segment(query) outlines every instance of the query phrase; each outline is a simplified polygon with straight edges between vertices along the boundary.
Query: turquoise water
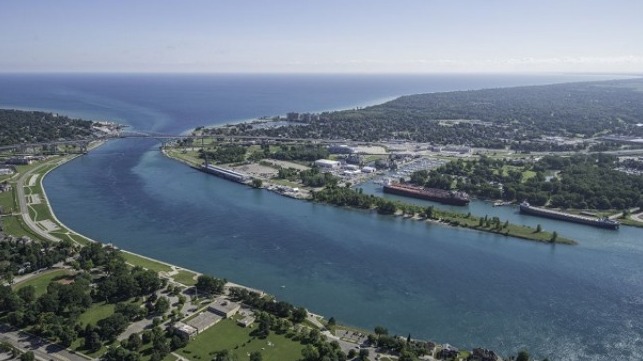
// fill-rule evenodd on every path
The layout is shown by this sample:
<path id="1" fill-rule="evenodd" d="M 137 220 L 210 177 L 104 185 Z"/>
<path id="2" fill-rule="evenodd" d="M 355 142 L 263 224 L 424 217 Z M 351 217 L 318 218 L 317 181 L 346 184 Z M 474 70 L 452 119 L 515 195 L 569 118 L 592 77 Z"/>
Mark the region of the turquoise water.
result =
<path id="1" fill-rule="evenodd" d="M 581 241 L 581 246 L 553 246 L 288 199 L 265 191 L 247 188 L 196 171 L 160 155 L 154 140 L 118 140 L 110 143 L 53 171 L 44 184 L 58 217 L 69 226 L 93 238 L 115 244 L 129 250 L 256 287 L 317 312 L 367 329 L 382 324 L 395 333 L 468 347 L 484 346 L 508 354 L 523 348 L 540 357 L 567 360 L 641 359 L 643 311 L 643 243 L 640 230 L 625 227 L 615 232 L 518 215 L 511 207 L 494 208 L 478 201 L 469 206 L 473 214 L 496 214 L 520 223 L 538 224 Z M 351 107 L 406 93 L 542 83 L 580 78 L 497 76 L 351 77 L 289 76 L 0 76 L 0 104 L 26 108 L 38 108 L 126 122 L 138 129 L 177 133 L 195 126 L 296 111 Z"/>

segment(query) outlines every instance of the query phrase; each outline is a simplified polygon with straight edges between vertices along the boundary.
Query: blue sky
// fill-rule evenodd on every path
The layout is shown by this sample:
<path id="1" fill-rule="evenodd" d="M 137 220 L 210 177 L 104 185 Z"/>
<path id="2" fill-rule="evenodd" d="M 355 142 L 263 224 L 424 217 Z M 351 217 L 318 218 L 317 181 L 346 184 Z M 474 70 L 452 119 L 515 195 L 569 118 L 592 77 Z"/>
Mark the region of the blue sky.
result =
<path id="1" fill-rule="evenodd" d="M 643 1 L 635 0 L 407 0 L 389 1 L 369 0 L 231 0 L 227 1 L 131 0 L 92 1 L 88 0 L 2 0 L 0 7 L 0 72 L 276 72 L 383 73 L 480 72 L 643 72 Z"/>

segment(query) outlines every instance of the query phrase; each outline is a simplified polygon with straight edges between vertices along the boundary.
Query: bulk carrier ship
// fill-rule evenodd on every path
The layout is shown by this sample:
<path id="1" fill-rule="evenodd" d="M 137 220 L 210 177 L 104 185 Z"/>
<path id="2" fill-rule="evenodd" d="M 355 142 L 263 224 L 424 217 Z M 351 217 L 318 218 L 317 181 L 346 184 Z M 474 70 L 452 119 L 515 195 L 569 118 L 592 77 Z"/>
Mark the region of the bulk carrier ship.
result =
<path id="1" fill-rule="evenodd" d="M 386 193 L 398 195 L 433 201 L 445 204 L 461 206 L 467 205 L 470 201 L 469 195 L 464 192 L 451 191 L 433 188 L 428 188 L 401 183 L 397 183 L 388 181 L 384 183 L 383 188 L 384 193 Z"/>

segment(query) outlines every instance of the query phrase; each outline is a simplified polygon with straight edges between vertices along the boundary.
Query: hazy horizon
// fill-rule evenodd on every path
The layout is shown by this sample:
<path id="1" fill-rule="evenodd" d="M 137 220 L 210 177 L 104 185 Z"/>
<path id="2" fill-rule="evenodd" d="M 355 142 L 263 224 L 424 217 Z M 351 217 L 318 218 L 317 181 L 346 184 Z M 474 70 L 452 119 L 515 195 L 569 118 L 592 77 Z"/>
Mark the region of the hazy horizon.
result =
<path id="1" fill-rule="evenodd" d="M 55 1 L 26 0 L 0 3 L 0 40 L 3 44 L 3 55 L 0 59 L 0 73 L 203 73 L 332 74 L 531 73 L 641 73 L 643 69 L 643 27 L 638 16 L 643 12 L 643 2 L 586 0 L 544 1 L 463 0 L 458 2 L 414 0 L 397 3 L 373 0 L 340 1 L 336 0 L 298 2 L 293 0 L 266 2 L 255 0 L 228 2 L 197 0 L 186 2 L 159 0 L 92 2 L 69 0 Z"/>

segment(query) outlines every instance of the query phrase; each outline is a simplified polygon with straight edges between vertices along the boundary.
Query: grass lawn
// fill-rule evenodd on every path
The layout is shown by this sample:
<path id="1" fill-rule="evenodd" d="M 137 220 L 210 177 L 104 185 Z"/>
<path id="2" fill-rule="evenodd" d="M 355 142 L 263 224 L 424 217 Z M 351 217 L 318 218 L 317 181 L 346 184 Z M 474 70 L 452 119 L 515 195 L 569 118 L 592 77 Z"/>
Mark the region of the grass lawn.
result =
<path id="1" fill-rule="evenodd" d="M 0 205 L 5 213 L 9 213 L 13 212 L 14 208 L 15 208 L 13 196 L 13 189 L 10 191 L 0 193 Z"/>
<path id="2" fill-rule="evenodd" d="M 536 176 L 536 172 L 535 172 L 531 170 L 525 170 L 527 171 L 523 171 L 522 176 L 523 176 L 522 179 L 523 182 L 527 181 L 527 180 Z"/>
<path id="3" fill-rule="evenodd" d="M 172 277 L 174 281 L 181 283 L 187 286 L 192 286 L 196 284 L 196 280 L 193 278 L 197 275 L 195 273 L 184 270 L 179 270 L 177 274 L 173 276 Z"/>
<path id="4" fill-rule="evenodd" d="M 169 354 L 161 361 L 174 361 L 178 360 L 178 358 L 170 353 L 171 354 Z"/>
<path id="5" fill-rule="evenodd" d="M 197 152 L 188 151 L 184 153 L 182 149 L 168 149 L 167 152 L 169 156 L 185 161 L 195 166 L 199 166 L 203 161 L 203 159 L 199 158 Z"/>
<path id="6" fill-rule="evenodd" d="M 284 179 L 273 178 L 269 180 L 270 183 L 279 184 L 277 185 L 282 185 L 294 188 L 299 188 L 303 187 L 303 185 L 299 183 L 294 182 Z"/>
<path id="7" fill-rule="evenodd" d="M 536 233 L 536 229 L 526 226 L 521 225 L 509 224 L 507 228 L 496 229 L 493 224 L 489 227 L 483 226 L 479 226 L 479 218 L 474 216 L 466 218 L 466 216 L 457 214 L 443 214 L 444 220 L 450 223 L 457 221 L 461 227 L 465 227 L 481 231 L 483 231 L 530 240 L 549 243 L 553 234 L 545 230 Z M 558 235 L 556 243 L 571 244 L 575 244 L 576 242 Z M 504 225 L 504 221 L 501 219 L 501 225 Z"/>
<path id="8" fill-rule="evenodd" d="M 36 293 L 36 297 L 46 293 L 47 287 L 51 282 L 61 279 L 65 278 L 71 273 L 65 269 L 60 270 L 55 270 L 43 272 L 37 276 L 26 281 L 15 285 L 14 287 L 16 290 L 30 285 L 34 286 Z"/>
<path id="9" fill-rule="evenodd" d="M 48 219 L 53 220 L 51 221 L 55 223 L 47 205 L 43 203 L 39 204 L 33 204 L 28 206 L 33 209 L 37 214 L 37 217 L 33 217 L 34 221 L 40 221 Z"/>
<path id="10" fill-rule="evenodd" d="M 83 325 L 91 324 L 96 325 L 97 321 L 105 318 L 113 314 L 115 306 L 116 305 L 102 302 L 92 304 L 90 308 L 84 312 L 79 316 L 79 323 Z"/>
<path id="11" fill-rule="evenodd" d="M 208 329 L 199 335 L 178 353 L 191 360 L 210 360 L 214 352 L 228 349 L 236 355 L 239 361 L 245 361 L 249 359 L 248 354 L 257 351 L 261 352 L 264 361 L 294 361 L 301 358 L 301 351 L 304 347 L 299 343 L 291 340 L 282 335 L 278 335 L 273 332 L 265 339 L 254 338 L 248 334 L 254 329 L 237 326 L 233 319 L 226 319 Z"/>
<path id="12" fill-rule="evenodd" d="M 131 253 L 125 252 L 121 252 L 127 262 L 136 266 L 140 266 L 144 268 L 158 272 L 167 272 L 171 271 L 171 267 L 167 265 L 145 258 L 139 256 Z"/>
<path id="13" fill-rule="evenodd" d="M 76 242 L 82 245 L 88 245 L 92 242 L 82 236 L 74 234 L 69 234 L 68 237 L 69 237 Z"/>
<path id="14" fill-rule="evenodd" d="M 24 224 L 22 220 L 19 216 L 8 216 L 2 218 L 3 228 L 5 233 L 18 237 L 27 236 L 33 239 L 40 239 L 40 237 L 34 234 L 29 230 L 27 228 Z"/>

